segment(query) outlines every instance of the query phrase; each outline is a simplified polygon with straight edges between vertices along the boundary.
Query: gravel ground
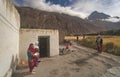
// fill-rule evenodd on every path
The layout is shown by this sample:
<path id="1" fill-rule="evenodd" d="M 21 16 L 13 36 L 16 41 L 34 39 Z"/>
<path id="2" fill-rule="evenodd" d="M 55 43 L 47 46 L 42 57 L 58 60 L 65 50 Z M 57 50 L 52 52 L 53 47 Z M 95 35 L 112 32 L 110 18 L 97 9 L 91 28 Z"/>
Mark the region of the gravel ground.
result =
<path id="1" fill-rule="evenodd" d="M 105 53 L 104 52 L 102 53 L 101 54 L 96 52 L 96 50 L 80 46 L 74 44 L 69 48 L 71 49 L 65 49 L 65 47 L 64 46 L 60 46 L 60 56 L 56 56 L 48 58 L 42 58 L 40 59 L 41 61 L 38 66 L 39 67 L 35 68 L 36 72 L 35 74 L 32 74 L 28 72 L 28 68 L 27 65 L 20 65 L 18 66 L 16 71 L 13 75 L 12 77 L 120 77 L 120 73 L 119 75 L 120 69 L 120 57 Z"/>

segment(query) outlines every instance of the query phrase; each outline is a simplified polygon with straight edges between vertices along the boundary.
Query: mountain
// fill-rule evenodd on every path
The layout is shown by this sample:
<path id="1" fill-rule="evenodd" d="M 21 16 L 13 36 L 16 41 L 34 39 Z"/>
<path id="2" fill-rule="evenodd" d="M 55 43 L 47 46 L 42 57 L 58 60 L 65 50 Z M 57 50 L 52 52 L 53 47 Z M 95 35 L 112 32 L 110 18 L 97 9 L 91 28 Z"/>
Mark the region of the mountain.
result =
<path id="1" fill-rule="evenodd" d="M 27 7 L 16 7 L 19 13 L 20 13 L 21 23 L 21 28 L 29 28 L 34 29 L 32 28 L 43 29 L 58 29 L 59 31 L 60 37 L 60 41 L 63 40 L 64 36 L 67 35 L 75 35 L 80 34 L 93 33 L 103 30 L 103 28 L 101 27 L 99 27 L 95 25 L 90 22 L 77 17 L 71 16 L 64 14 L 57 13 L 53 12 L 48 12 L 35 9 Z"/>
<path id="2" fill-rule="evenodd" d="M 88 16 L 88 20 L 92 23 L 98 26 L 100 26 L 107 30 L 109 30 L 120 29 L 120 17 L 117 16 L 113 17 L 112 17 L 109 15 L 95 11 Z"/>
<path id="3" fill-rule="evenodd" d="M 102 19 L 107 19 L 112 16 L 106 14 L 95 11 L 91 13 L 88 17 L 89 20 L 93 20 Z"/>
<path id="4" fill-rule="evenodd" d="M 116 16 L 114 16 L 114 18 L 119 19 L 120 19 L 120 17 Z"/>
<path id="5" fill-rule="evenodd" d="M 120 29 L 120 22 L 115 22 L 117 23 L 112 22 L 102 21 L 97 20 L 99 21 L 91 21 L 92 23 L 98 25 L 96 26 L 100 26 L 103 27 L 106 31 L 109 30 L 113 30 Z"/>

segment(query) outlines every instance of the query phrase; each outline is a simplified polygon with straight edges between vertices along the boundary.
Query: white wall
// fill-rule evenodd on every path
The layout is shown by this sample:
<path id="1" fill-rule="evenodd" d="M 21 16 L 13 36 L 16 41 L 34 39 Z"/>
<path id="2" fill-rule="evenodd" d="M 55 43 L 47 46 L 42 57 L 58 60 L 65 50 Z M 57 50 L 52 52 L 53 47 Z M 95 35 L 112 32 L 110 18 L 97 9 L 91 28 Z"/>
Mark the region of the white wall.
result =
<path id="1" fill-rule="evenodd" d="M 16 59 L 16 57 L 19 57 L 19 32 L 20 22 L 19 15 L 15 8 L 14 7 L 10 2 L 10 0 L 0 0 L 0 77 L 10 77 L 10 76 L 12 72 L 12 67 L 13 67 L 15 63 L 14 63 Z"/>
<path id="2" fill-rule="evenodd" d="M 39 29 L 21 29 L 20 34 L 20 59 L 26 61 L 27 61 L 27 54 L 26 53 L 30 43 L 36 43 L 34 42 L 38 41 L 38 37 L 41 36 L 50 36 L 50 56 L 60 55 L 59 54 L 59 35 L 58 30 L 53 30 Z"/>

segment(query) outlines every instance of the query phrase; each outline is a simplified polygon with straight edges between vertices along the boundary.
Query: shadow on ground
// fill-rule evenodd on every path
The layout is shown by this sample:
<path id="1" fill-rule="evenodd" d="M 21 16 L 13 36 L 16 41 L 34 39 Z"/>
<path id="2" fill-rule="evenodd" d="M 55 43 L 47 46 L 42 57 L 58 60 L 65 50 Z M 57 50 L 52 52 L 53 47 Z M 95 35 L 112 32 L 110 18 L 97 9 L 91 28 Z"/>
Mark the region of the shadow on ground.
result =
<path id="1" fill-rule="evenodd" d="M 16 68 L 16 70 L 21 70 L 29 68 L 28 67 L 28 65 L 18 65 Z"/>
<path id="2" fill-rule="evenodd" d="M 32 73 L 28 72 L 28 66 L 26 65 L 20 65 L 18 66 L 17 66 L 16 70 L 12 75 L 12 77 L 24 77 L 31 74 Z"/>
<path id="3" fill-rule="evenodd" d="M 13 73 L 12 77 L 25 77 L 26 75 L 30 75 L 32 73 L 28 72 L 17 72 L 19 73 L 16 72 L 14 73 Z"/>
<path id="4" fill-rule="evenodd" d="M 90 54 L 86 57 L 81 59 L 78 59 L 72 62 L 71 63 L 71 64 L 75 64 L 79 66 L 81 66 L 87 64 L 87 61 L 99 55 L 96 51 L 95 53 Z"/>

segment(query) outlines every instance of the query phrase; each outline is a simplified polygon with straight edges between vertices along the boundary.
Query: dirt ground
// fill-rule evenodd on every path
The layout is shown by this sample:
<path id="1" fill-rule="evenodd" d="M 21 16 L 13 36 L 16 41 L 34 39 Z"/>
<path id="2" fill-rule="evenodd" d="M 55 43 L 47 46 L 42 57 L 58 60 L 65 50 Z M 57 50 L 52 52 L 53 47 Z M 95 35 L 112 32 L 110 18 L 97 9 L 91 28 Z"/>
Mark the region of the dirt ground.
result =
<path id="1" fill-rule="evenodd" d="M 48 58 L 42 58 L 40 59 L 41 61 L 38 66 L 39 67 L 35 68 L 36 72 L 35 74 L 31 74 L 28 72 L 28 68 L 27 65 L 17 67 L 17 69 L 15 73 L 14 73 L 12 77 L 120 77 L 120 73 L 119 75 L 120 69 L 120 57 L 105 53 L 100 54 L 95 50 L 88 48 L 76 45 L 77 44 L 73 44 L 70 48 L 71 49 L 66 50 L 62 50 L 64 47 L 65 46 L 60 46 L 60 49 L 64 52 L 62 53 L 61 54 L 61 55 Z"/>

